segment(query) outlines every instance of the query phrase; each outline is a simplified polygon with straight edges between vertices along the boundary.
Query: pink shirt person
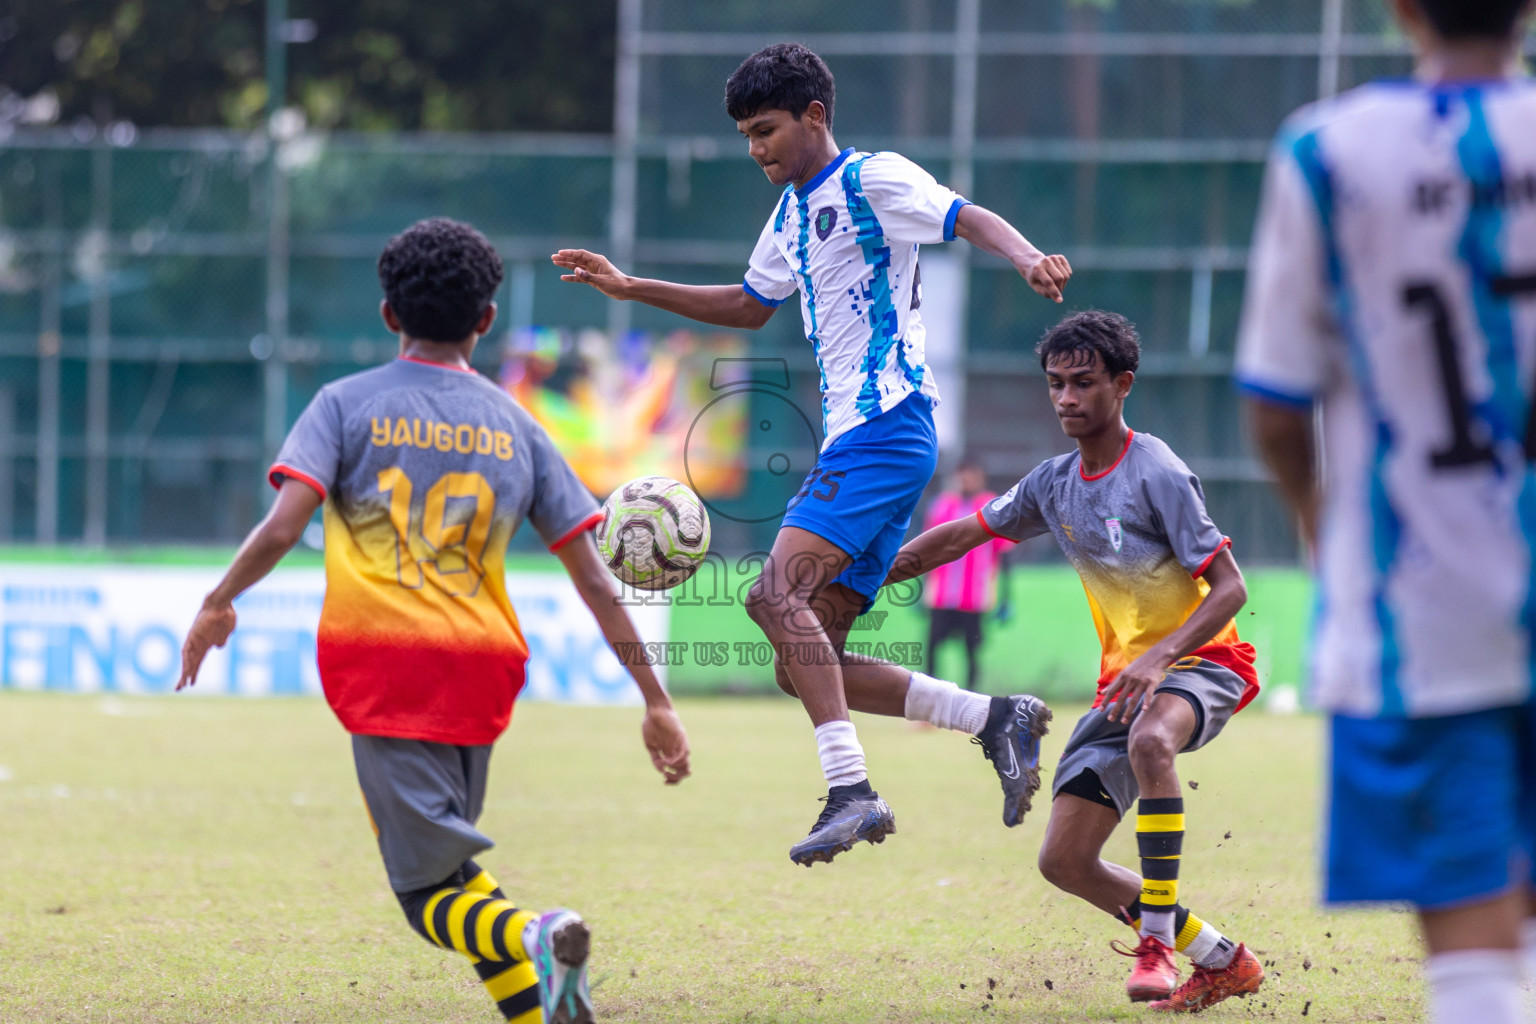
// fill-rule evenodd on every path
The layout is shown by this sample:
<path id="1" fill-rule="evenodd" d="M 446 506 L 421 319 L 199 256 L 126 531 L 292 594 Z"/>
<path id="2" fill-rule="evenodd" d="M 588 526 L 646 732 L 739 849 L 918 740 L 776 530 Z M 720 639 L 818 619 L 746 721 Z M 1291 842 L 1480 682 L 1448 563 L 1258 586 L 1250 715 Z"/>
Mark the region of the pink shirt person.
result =
<path id="1" fill-rule="evenodd" d="M 996 585 L 1002 553 L 1013 546 L 1012 542 L 999 538 L 975 548 L 962 557 L 928 572 L 923 579 L 925 605 L 931 608 L 972 612 L 989 612 L 995 603 Z M 967 498 L 955 491 L 947 491 L 939 495 L 928 510 L 924 524 L 925 530 L 955 520 L 975 515 L 997 494 L 984 489 Z"/>

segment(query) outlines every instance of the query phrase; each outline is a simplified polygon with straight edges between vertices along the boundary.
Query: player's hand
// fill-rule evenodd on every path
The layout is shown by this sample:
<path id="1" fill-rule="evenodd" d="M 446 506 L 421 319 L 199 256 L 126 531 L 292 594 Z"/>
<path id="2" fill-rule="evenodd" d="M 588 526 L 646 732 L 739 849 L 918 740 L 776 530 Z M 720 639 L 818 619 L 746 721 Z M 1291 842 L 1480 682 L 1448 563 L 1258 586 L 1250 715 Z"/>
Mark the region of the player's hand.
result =
<path id="1" fill-rule="evenodd" d="M 605 256 L 582 249 L 562 249 L 552 255 L 552 263 L 570 272 L 561 276 L 562 281 L 588 284 L 611 298 L 622 298 L 622 291 L 629 278 L 616 268 Z"/>
<path id="2" fill-rule="evenodd" d="M 205 601 L 199 612 L 183 644 L 181 674 L 175 689 L 179 691 L 186 687 L 194 685 L 202 662 L 211 647 L 223 647 L 236 626 L 237 616 L 231 604 L 212 605 Z"/>
<path id="3" fill-rule="evenodd" d="M 1072 275 L 1072 268 L 1064 255 L 1049 255 L 1041 258 L 1031 266 L 1021 271 L 1026 282 L 1039 294 L 1058 303 L 1063 301 L 1063 288 Z"/>
<path id="4" fill-rule="evenodd" d="M 690 775 L 688 739 L 683 726 L 673 707 L 652 706 L 648 708 L 642 724 L 642 736 L 653 765 L 668 785 L 675 785 Z"/>
<path id="5" fill-rule="evenodd" d="M 1128 723 L 1145 701 L 1151 695 L 1166 676 L 1170 661 L 1149 651 L 1140 657 L 1118 675 L 1105 690 L 1100 705 L 1109 720 Z"/>

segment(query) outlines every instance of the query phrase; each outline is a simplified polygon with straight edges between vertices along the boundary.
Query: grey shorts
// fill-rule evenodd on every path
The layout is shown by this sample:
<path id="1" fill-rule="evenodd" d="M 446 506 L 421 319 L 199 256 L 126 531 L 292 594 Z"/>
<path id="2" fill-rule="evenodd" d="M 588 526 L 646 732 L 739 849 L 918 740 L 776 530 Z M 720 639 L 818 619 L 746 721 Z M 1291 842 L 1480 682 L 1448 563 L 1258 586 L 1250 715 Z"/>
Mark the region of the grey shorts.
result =
<path id="1" fill-rule="evenodd" d="M 466 861 L 495 844 L 474 827 L 483 807 L 492 746 L 461 746 L 407 739 L 353 734 L 352 741 L 358 778 L 375 831 L 391 888 L 397 892 L 409 892 L 437 884 L 453 876 Z"/>
<path id="2" fill-rule="evenodd" d="M 1128 739 L 1131 723 L 1112 722 L 1101 709 L 1092 709 L 1080 719 L 1064 749 L 1053 779 L 1053 798 L 1069 782 L 1086 770 L 1092 771 L 1098 778 L 1104 794 L 1110 798 L 1119 814 L 1123 817 L 1139 797 L 1139 788 L 1132 769 L 1128 752 Z M 1246 687 L 1244 680 L 1229 668 L 1201 658 L 1188 667 L 1171 669 L 1156 691 L 1176 693 L 1189 701 L 1197 714 L 1196 730 L 1183 752 L 1200 749 L 1217 736 L 1234 713 Z"/>

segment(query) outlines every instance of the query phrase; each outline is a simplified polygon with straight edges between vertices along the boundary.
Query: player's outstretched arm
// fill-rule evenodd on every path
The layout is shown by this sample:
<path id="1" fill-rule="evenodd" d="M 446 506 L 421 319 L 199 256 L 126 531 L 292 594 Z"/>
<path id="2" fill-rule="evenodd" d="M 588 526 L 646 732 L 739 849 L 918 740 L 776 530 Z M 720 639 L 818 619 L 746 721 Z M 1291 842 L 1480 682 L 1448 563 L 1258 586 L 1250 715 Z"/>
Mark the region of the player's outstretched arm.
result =
<path id="1" fill-rule="evenodd" d="M 1128 722 L 1143 701 L 1159 685 L 1174 662 L 1208 643 L 1231 621 L 1247 600 L 1246 583 L 1229 547 L 1214 556 L 1203 576 L 1211 589 L 1183 624 L 1139 657 L 1105 688 L 1101 704 L 1110 720 Z"/>
<path id="2" fill-rule="evenodd" d="M 591 611 L 608 643 L 617 652 L 643 649 L 639 637 L 625 607 L 616 601 L 611 582 L 612 578 L 602 561 L 590 532 L 584 532 L 556 552 L 580 595 Z M 621 659 L 640 688 L 646 705 L 646 714 L 642 726 L 642 736 L 653 765 L 668 784 L 675 784 L 690 775 L 688 739 L 667 693 L 644 659 Z"/>
<path id="3" fill-rule="evenodd" d="M 986 252 L 1008 260 L 1031 287 L 1039 294 L 1059 303 L 1063 301 L 1062 289 L 1073 274 L 1065 255 L 1045 255 L 1001 216 L 980 206 L 970 204 L 961 208 L 955 220 L 954 234 Z"/>
<path id="4" fill-rule="evenodd" d="M 882 586 L 886 586 L 914 578 L 961 557 L 971 550 L 992 540 L 993 536 L 984 529 L 978 516 L 968 516 L 931 528 L 902 546 Z"/>
<path id="5" fill-rule="evenodd" d="M 1297 518 L 1302 541 L 1309 550 L 1315 550 L 1318 510 L 1318 494 L 1312 410 L 1296 409 L 1263 400 L 1250 399 L 1247 404 L 1253 434 L 1263 460 L 1274 474 L 1284 499 Z"/>
<path id="6" fill-rule="evenodd" d="M 200 667 L 210 647 L 222 647 L 236 626 L 236 614 L 233 608 L 234 599 L 268 574 L 299 540 L 321 501 L 316 491 L 302 482 L 290 478 L 284 480 L 271 510 L 246 538 L 223 579 L 206 597 L 184 642 L 181 672 L 176 691 L 195 684 Z"/>
<path id="7" fill-rule="evenodd" d="M 776 309 L 750 296 L 741 285 L 696 286 L 630 276 L 619 270 L 605 256 L 580 249 L 562 249 L 551 256 L 552 263 L 570 272 L 561 275 L 562 281 L 588 284 L 612 299 L 637 301 L 702 322 L 720 326 L 755 330 L 767 323 Z"/>

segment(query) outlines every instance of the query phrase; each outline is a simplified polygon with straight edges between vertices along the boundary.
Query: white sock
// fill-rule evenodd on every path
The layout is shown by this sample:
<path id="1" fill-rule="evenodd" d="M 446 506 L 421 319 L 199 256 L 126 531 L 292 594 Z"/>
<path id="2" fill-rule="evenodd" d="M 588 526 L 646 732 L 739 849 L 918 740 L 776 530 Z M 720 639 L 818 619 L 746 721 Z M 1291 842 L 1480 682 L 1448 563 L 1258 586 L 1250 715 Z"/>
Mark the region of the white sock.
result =
<path id="1" fill-rule="evenodd" d="M 1183 952 L 1198 966 L 1219 970 L 1228 967 L 1235 956 L 1237 945 L 1207 922 L 1202 922 L 1201 929 Z"/>
<path id="2" fill-rule="evenodd" d="M 1482 949 L 1445 952 L 1431 955 L 1427 960 L 1426 971 L 1430 986 L 1431 1020 L 1434 1024 L 1521 1024 L 1520 953 L 1513 950 Z"/>
<path id="3" fill-rule="evenodd" d="M 1171 910 L 1166 912 L 1149 912 L 1143 904 L 1141 915 L 1140 936 L 1145 937 L 1156 937 L 1170 949 L 1174 949 L 1175 943 L 1174 927 L 1176 912 Z"/>
<path id="4" fill-rule="evenodd" d="M 852 722 L 844 720 L 828 722 L 815 729 L 819 755 L 824 774 L 829 787 L 853 785 L 868 779 L 864 754 Z"/>
<path id="5" fill-rule="evenodd" d="M 911 675 L 905 700 L 904 716 L 907 720 L 927 722 L 941 728 L 954 729 L 975 735 L 985 727 L 991 704 L 989 696 L 960 688 L 954 683 L 942 680 L 914 671 Z"/>
<path id="6" fill-rule="evenodd" d="M 1526 917 L 1521 926 L 1520 935 L 1527 985 L 1536 985 L 1536 917 Z"/>

